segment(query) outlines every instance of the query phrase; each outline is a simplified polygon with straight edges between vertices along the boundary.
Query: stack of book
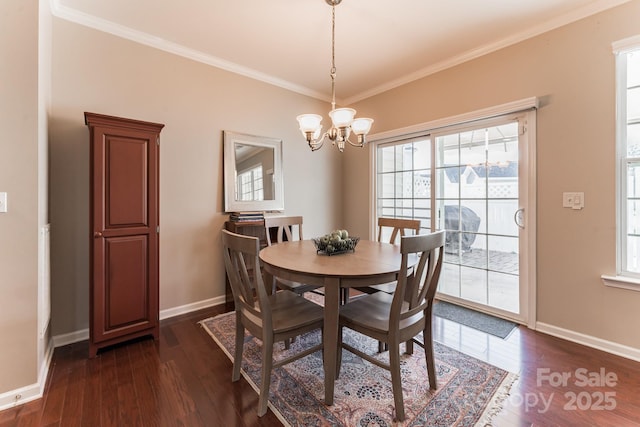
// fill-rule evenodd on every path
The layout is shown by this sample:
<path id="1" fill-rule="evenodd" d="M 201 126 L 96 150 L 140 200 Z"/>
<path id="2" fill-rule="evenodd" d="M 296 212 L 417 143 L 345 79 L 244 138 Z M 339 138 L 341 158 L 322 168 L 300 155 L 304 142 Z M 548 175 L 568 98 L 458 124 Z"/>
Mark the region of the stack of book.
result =
<path id="1" fill-rule="evenodd" d="M 264 212 L 230 212 L 230 221 L 237 222 L 249 222 L 264 221 Z"/>

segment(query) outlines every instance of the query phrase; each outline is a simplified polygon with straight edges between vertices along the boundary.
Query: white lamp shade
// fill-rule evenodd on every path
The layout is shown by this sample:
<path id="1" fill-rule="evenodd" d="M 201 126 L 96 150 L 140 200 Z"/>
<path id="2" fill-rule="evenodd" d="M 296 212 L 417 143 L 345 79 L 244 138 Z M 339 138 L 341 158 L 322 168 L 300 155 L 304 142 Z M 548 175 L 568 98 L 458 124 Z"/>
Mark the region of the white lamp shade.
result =
<path id="1" fill-rule="evenodd" d="M 332 120 L 334 126 L 338 128 L 350 126 L 356 113 L 355 109 L 347 108 L 340 108 L 332 110 L 329 114 Z"/>
<path id="2" fill-rule="evenodd" d="M 351 124 L 351 128 L 353 132 L 357 135 L 364 135 L 368 134 L 371 128 L 374 119 L 366 118 L 356 118 Z"/>
<path id="3" fill-rule="evenodd" d="M 321 129 L 321 125 L 322 117 L 316 114 L 303 114 L 296 117 L 299 123 L 300 129 L 303 133 L 310 132 L 315 133 Z"/>

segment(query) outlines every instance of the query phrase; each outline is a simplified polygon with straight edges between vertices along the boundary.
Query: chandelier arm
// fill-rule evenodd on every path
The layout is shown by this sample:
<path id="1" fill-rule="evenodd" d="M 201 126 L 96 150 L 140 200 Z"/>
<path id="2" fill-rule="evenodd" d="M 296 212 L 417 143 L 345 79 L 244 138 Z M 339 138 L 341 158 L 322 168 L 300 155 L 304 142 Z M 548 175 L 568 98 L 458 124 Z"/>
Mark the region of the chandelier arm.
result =
<path id="1" fill-rule="evenodd" d="M 362 147 L 363 147 L 365 143 L 364 139 L 362 140 L 364 141 L 360 142 L 360 137 L 358 137 L 358 142 L 356 143 L 352 142 L 349 135 L 345 140 L 348 143 L 352 146 L 361 148 Z"/>
<path id="2" fill-rule="evenodd" d="M 312 151 L 316 151 L 322 147 L 327 136 L 327 135 L 326 131 L 319 139 L 313 140 L 309 140 L 308 143 Z"/>

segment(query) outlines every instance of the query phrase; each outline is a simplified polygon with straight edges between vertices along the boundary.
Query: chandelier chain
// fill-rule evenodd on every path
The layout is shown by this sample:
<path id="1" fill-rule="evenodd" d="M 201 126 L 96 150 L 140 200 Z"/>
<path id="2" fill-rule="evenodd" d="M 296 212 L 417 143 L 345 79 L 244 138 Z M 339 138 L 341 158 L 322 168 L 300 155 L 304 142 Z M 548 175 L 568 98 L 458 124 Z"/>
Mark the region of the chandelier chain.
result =
<path id="1" fill-rule="evenodd" d="M 373 118 L 355 118 L 356 111 L 352 108 L 336 108 L 336 30 L 336 17 L 335 6 L 340 4 L 342 0 L 324 0 L 332 7 L 331 32 L 331 68 L 330 72 L 331 82 L 331 110 L 329 114 L 332 122 L 330 128 L 322 135 L 322 117 L 317 114 L 302 114 L 297 117 L 301 131 L 312 151 L 319 150 L 327 139 L 342 152 L 346 143 L 356 147 L 364 147 L 366 143 L 366 136 L 370 131 Z M 356 134 L 357 142 L 350 141 L 351 133 Z"/>
<path id="2" fill-rule="evenodd" d="M 335 3 L 332 7 L 332 43 L 331 47 L 332 53 L 332 66 L 330 72 L 331 79 L 332 83 L 332 110 L 335 109 L 335 81 L 336 77 L 335 54 Z"/>

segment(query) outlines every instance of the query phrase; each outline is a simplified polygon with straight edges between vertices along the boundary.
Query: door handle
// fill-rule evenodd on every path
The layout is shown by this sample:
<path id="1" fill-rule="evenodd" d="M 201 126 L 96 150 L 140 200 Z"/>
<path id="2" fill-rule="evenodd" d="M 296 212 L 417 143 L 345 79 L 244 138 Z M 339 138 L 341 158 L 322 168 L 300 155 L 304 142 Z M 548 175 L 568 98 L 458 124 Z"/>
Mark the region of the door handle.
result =
<path id="1" fill-rule="evenodd" d="M 515 212 L 514 217 L 514 221 L 519 228 L 523 229 L 525 228 L 524 223 L 524 208 L 520 208 Z"/>
<path id="2" fill-rule="evenodd" d="M 103 237 L 103 236 L 102 232 L 98 231 L 94 232 L 94 238 L 96 238 Z"/>

